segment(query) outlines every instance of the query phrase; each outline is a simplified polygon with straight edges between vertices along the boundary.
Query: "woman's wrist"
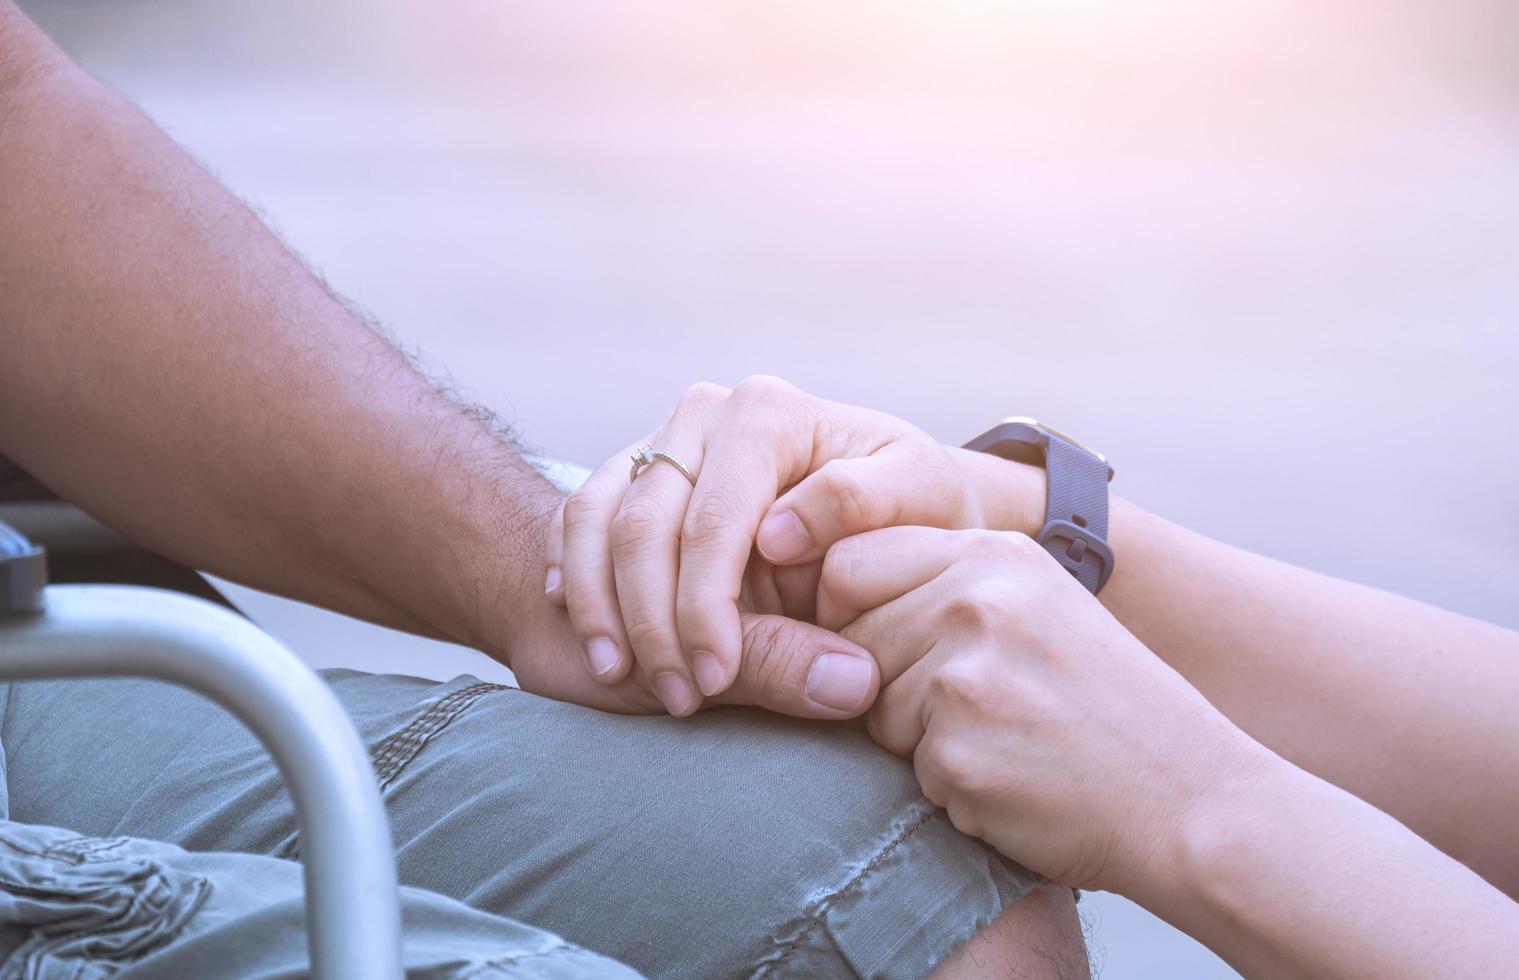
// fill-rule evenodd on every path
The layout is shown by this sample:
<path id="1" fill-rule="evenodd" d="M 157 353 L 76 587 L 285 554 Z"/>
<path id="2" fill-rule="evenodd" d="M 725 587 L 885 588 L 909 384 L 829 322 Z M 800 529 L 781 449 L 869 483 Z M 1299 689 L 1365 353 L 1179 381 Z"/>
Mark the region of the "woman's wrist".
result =
<path id="1" fill-rule="evenodd" d="M 1241 883 L 1250 879 L 1252 865 L 1261 858 L 1262 835 L 1270 837 L 1285 806 L 1313 795 L 1317 780 L 1235 729 L 1238 739 L 1224 739 L 1228 744 L 1193 767 L 1178 798 L 1161 801 L 1159 808 L 1167 813 L 1160 827 L 1151 829 L 1147 855 L 1115 890 L 1171 920 L 1182 911 L 1228 917 L 1244 894 Z"/>
<path id="2" fill-rule="evenodd" d="M 1043 468 L 965 449 L 948 447 L 980 507 L 985 527 L 993 530 L 1014 531 L 1035 537 L 1043 526 L 1046 496 L 1046 475 Z"/>

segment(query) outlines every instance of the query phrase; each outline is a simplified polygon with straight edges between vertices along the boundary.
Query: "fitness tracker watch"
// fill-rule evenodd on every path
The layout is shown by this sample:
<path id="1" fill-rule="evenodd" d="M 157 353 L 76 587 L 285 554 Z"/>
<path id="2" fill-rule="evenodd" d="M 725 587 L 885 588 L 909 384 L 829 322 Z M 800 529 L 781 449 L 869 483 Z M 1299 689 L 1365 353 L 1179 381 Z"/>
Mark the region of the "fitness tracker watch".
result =
<path id="1" fill-rule="evenodd" d="M 1114 471 L 1105 457 L 1029 417 L 1012 417 L 965 444 L 962 448 L 1043 467 L 1047 474 L 1047 500 L 1044 522 L 1036 540 L 1090 592 L 1097 594 L 1111 574 L 1115 559 L 1106 539 L 1108 528 L 1108 485 Z"/>

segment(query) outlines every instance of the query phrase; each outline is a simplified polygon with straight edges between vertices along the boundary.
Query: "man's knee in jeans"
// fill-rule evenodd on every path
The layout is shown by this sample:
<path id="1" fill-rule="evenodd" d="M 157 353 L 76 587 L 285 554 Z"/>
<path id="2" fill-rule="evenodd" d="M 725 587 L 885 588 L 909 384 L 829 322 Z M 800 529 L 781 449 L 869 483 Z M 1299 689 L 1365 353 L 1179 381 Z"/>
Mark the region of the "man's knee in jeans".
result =
<path id="1" fill-rule="evenodd" d="M 1026 976 L 1085 975 L 1084 953 L 1070 897 L 1050 899 L 1034 876 L 960 833 L 919 793 L 909 765 L 879 749 L 854 727 L 791 720 L 748 710 L 716 711 L 685 720 L 614 716 L 508 690 L 480 698 L 445 727 L 391 781 L 389 791 L 404 880 L 543 927 L 658 976 L 838 976 L 922 977 L 942 965 L 953 976 L 972 976 L 977 962 L 991 963 L 996 976 L 1011 962 Z"/>
<path id="2" fill-rule="evenodd" d="M 918 791 L 909 765 L 877 748 L 858 729 L 739 710 L 711 712 L 686 720 L 610 715 L 462 678 L 446 683 L 338 671 L 328 676 L 370 745 L 391 817 L 402 881 L 548 930 L 656 976 L 924 976 L 941 967 L 949 975 L 1064 976 L 1083 960 L 1074 910 L 1027 872 L 959 833 Z M 10 701 L 4 725 L 17 818 L 90 832 L 158 838 L 194 848 L 274 853 L 294 830 L 293 816 L 267 756 L 235 719 L 172 687 L 128 680 L 23 686 Z"/>

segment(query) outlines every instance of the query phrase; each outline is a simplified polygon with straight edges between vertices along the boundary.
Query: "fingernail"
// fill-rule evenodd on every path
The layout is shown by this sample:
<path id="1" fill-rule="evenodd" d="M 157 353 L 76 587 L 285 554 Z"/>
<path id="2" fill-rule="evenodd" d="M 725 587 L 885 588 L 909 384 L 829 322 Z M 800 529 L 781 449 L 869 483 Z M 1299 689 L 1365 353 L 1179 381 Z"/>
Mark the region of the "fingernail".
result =
<path id="1" fill-rule="evenodd" d="M 698 687 L 703 694 L 709 696 L 717 694 L 723 686 L 726 679 L 725 672 L 721 663 L 713 654 L 705 651 L 698 651 L 692 655 L 692 664 Z"/>
<path id="2" fill-rule="evenodd" d="M 551 565 L 547 570 L 545 582 L 545 590 L 546 594 L 555 592 L 562 585 L 562 575 L 561 568 L 557 565 Z"/>
<path id="3" fill-rule="evenodd" d="M 784 510 L 771 515 L 763 522 L 758 531 L 757 544 L 764 557 L 774 562 L 786 562 L 801 557 L 811 546 L 810 536 L 800 520 L 793 512 Z"/>
<path id="4" fill-rule="evenodd" d="M 657 697 L 672 715 L 682 716 L 692 713 L 696 707 L 696 695 L 691 686 L 681 675 L 671 672 L 664 672 L 654 676 L 653 685 Z"/>
<path id="5" fill-rule="evenodd" d="M 805 689 L 807 697 L 818 704 L 837 710 L 849 712 L 859 708 L 868 694 L 872 677 L 871 664 L 863 658 L 853 655 L 826 651 L 816 659 L 809 673 Z"/>
<path id="6" fill-rule="evenodd" d="M 598 637 L 589 641 L 586 646 L 586 655 L 592 671 L 594 675 L 599 676 L 606 674 L 616 668 L 620 661 L 620 653 L 616 644 L 607 637 Z"/>

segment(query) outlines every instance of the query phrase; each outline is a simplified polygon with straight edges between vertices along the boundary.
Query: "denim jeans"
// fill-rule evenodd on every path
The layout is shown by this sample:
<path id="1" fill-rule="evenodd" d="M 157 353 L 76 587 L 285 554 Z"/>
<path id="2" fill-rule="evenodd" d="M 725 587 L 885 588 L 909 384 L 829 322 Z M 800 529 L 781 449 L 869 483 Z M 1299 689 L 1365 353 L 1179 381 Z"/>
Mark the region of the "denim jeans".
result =
<path id="1" fill-rule="evenodd" d="M 872 744 L 857 724 L 800 721 L 747 709 L 719 709 L 688 718 L 614 716 L 464 676 L 445 682 L 342 670 L 324 673 L 368 744 L 392 826 L 403 894 L 408 971 L 423 976 L 597 977 L 631 975 L 625 965 L 655 977 L 922 977 L 1039 881 L 958 830 L 919 791 L 909 765 Z M 305 960 L 294 813 L 271 761 L 246 729 L 220 708 L 187 691 L 154 681 L 106 679 L 0 683 L 0 898 L 0 978 L 104 975 L 225 977 L 301 975 Z M 193 573 L 142 552 L 108 562 L 54 567 L 55 579 L 136 582 L 221 598 Z M 92 880 L 97 887 L 50 892 L 38 882 Z"/>
<path id="2" fill-rule="evenodd" d="M 293 862 L 248 854 L 187 852 L 170 844 L 124 837 L 92 838 L 61 829 L 0 820 L 0 977 L 11 978 L 291 977 L 304 975 L 307 962 L 300 868 Z M 634 971 L 564 942 L 554 935 L 409 887 L 402 893 L 405 965 L 410 976 L 569 980 L 636 977 Z"/>
<path id="3" fill-rule="evenodd" d="M 960 832 L 918 792 L 909 765 L 875 747 L 856 726 L 793 720 L 742 709 L 710 711 L 686 720 L 605 714 L 462 676 L 447 683 L 337 670 L 326 675 L 369 745 L 391 819 L 402 883 L 461 906 L 527 923 L 657 977 L 921 977 L 1037 881 Z M 155 681 L 108 680 L 15 683 L 0 687 L 0 741 L 5 759 L 5 817 L 22 824 L 63 827 L 89 838 L 144 838 L 199 852 L 250 854 L 287 867 L 286 943 L 301 943 L 294 864 L 299 845 L 290 804 L 269 759 L 240 723 L 199 696 Z M 240 949 L 274 932 L 262 921 L 246 932 L 224 924 L 222 940 Z M 236 891 L 244 872 L 229 866 L 223 891 Z M 524 942 L 553 944 L 551 937 L 524 933 Z"/>

